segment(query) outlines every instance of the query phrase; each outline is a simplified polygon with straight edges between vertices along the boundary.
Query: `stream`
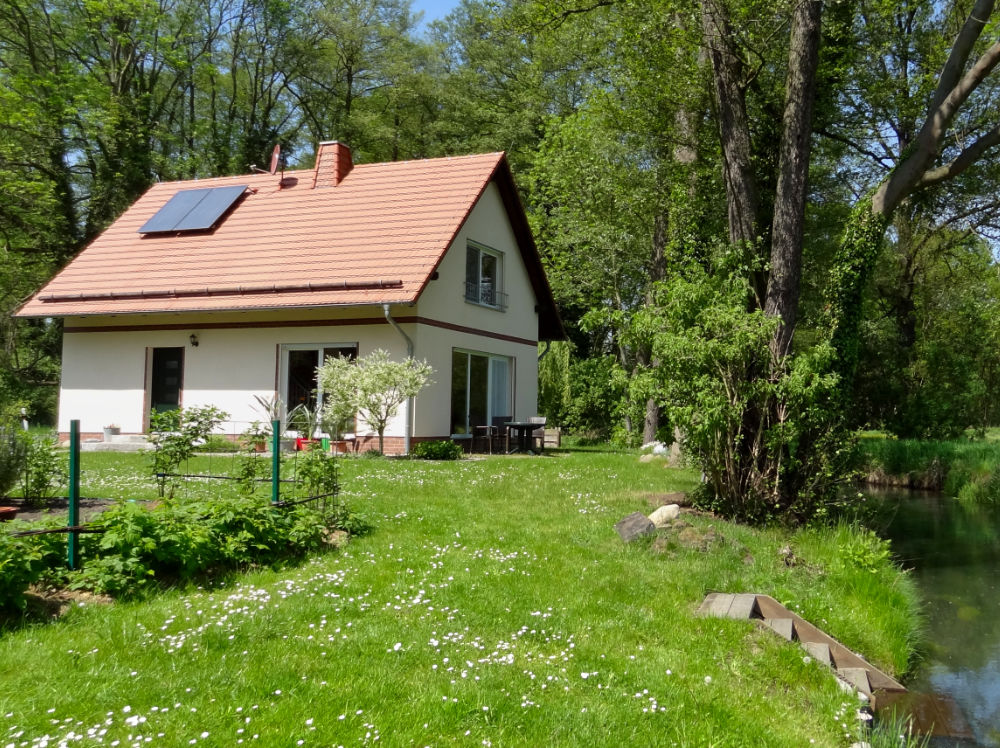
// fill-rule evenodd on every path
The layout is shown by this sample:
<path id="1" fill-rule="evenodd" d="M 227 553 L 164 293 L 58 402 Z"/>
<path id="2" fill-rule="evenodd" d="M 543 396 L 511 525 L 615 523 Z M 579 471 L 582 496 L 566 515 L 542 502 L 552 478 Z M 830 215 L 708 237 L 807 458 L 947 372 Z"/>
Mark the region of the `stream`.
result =
<path id="1" fill-rule="evenodd" d="M 891 539 L 896 557 L 913 573 L 926 604 L 927 650 L 925 661 L 906 685 L 910 690 L 948 695 L 958 703 L 981 746 L 1000 747 L 1000 508 L 967 504 L 934 493 L 914 492 L 871 492 L 872 496 L 882 499 L 885 516 L 883 534 Z"/>

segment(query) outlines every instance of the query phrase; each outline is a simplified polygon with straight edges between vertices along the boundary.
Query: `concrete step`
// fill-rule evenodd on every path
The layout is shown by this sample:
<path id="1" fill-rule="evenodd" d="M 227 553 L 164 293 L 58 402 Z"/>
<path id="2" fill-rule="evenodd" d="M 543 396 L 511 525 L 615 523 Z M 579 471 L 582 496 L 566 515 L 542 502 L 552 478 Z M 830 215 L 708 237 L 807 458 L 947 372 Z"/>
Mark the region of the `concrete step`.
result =
<path id="1" fill-rule="evenodd" d="M 869 678 L 869 671 L 864 668 L 852 668 L 846 667 L 835 670 L 838 676 L 858 691 L 871 698 L 873 691 Z"/>
<path id="2" fill-rule="evenodd" d="M 763 623 L 788 641 L 794 641 L 796 636 L 794 620 L 791 618 L 764 618 Z"/>
<path id="3" fill-rule="evenodd" d="M 802 642 L 802 646 L 809 654 L 814 659 L 827 666 L 832 666 L 833 662 L 831 656 L 829 644 L 818 642 Z"/>

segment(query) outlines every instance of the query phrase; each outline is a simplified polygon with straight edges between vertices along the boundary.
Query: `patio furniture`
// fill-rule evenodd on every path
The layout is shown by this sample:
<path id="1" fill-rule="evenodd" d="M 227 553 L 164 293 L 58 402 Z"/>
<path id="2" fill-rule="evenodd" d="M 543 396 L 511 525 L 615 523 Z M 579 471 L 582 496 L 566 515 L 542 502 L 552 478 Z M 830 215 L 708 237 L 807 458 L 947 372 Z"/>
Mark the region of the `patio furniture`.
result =
<path id="1" fill-rule="evenodd" d="M 492 427 L 494 430 L 494 437 L 498 451 L 502 444 L 503 453 L 510 453 L 510 432 L 507 425 L 512 416 L 507 415 L 505 416 L 495 416 L 492 420 Z"/>
<path id="2" fill-rule="evenodd" d="M 472 451 L 485 452 L 492 455 L 493 447 L 493 441 L 497 433 L 497 428 L 492 425 L 483 424 L 473 426 Z M 482 446 L 478 451 L 475 445 L 478 440 L 482 440 Z"/>
<path id="3" fill-rule="evenodd" d="M 533 416 L 528 419 L 529 423 L 537 424 L 537 428 L 532 430 L 530 440 L 532 448 L 538 447 L 539 451 L 544 451 L 545 441 L 545 431 L 544 427 L 546 422 L 546 416 Z"/>
<path id="4" fill-rule="evenodd" d="M 529 452 L 531 447 L 532 432 L 539 427 L 537 423 L 530 421 L 509 421 L 505 424 L 508 434 L 508 453 L 515 452 Z M 516 447 L 510 448 L 510 433 L 514 432 Z"/>

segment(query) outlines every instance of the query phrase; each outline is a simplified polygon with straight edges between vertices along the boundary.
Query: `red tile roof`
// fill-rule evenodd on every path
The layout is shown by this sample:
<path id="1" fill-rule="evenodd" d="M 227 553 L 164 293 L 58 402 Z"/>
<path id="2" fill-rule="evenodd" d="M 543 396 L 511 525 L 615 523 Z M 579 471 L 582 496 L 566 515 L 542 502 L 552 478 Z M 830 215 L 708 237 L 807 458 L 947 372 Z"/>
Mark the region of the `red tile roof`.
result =
<path id="1" fill-rule="evenodd" d="M 52 317 L 112 314 L 293 308 L 385 303 L 414 303 L 490 180 L 498 184 L 541 308 L 539 333 L 544 340 L 564 336 L 503 152 L 471 156 L 357 165 L 335 186 L 313 188 L 318 174 L 322 184 L 331 164 L 324 161 L 314 170 L 287 171 L 284 176 L 263 174 L 155 184 L 16 313 L 24 317 Z M 249 191 L 213 231 L 192 233 L 140 235 L 137 230 L 180 189 L 249 184 Z"/>

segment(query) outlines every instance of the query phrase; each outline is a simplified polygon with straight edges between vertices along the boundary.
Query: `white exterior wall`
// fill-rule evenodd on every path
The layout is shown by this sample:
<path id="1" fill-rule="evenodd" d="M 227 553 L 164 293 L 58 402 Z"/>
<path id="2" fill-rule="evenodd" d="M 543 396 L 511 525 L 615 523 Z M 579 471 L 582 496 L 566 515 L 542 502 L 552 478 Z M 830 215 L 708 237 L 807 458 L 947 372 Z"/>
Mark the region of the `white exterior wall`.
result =
<path id="1" fill-rule="evenodd" d="M 380 347 L 396 358 L 406 357 L 406 346 L 399 334 L 383 322 L 373 325 L 305 327 L 271 327 L 228 329 L 201 329 L 194 322 L 189 331 L 65 332 L 63 347 L 63 378 L 60 394 L 59 431 L 68 432 L 70 419 L 80 419 L 82 432 L 99 432 L 105 425 L 120 425 L 124 434 L 143 432 L 147 347 L 184 347 L 182 406 L 187 407 L 213 405 L 229 413 L 232 420 L 242 424 L 267 418 L 256 408 L 255 394 L 269 399 L 278 391 L 279 358 L 281 345 L 357 343 L 361 357 Z M 403 413 L 391 422 L 385 434 L 403 436 Z M 195 347 L 188 341 L 192 332 L 198 335 L 199 345 Z M 367 433 L 363 424 L 359 423 L 359 433 Z"/>
<path id="2" fill-rule="evenodd" d="M 183 407 L 214 405 L 229 413 L 232 420 L 241 423 L 264 419 L 253 396 L 272 397 L 279 389 L 279 350 L 281 345 L 300 344 L 332 345 L 357 343 L 360 357 L 382 347 L 398 360 L 406 357 L 406 342 L 385 322 L 381 306 L 344 308 L 172 315 L 132 315 L 68 320 L 64 337 L 58 430 L 68 432 L 70 419 L 80 419 L 82 433 L 98 432 L 111 423 L 121 426 L 123 433 L 141 433 L 144 425 L 147 347 L 183 347 L 185 352 L 182 397 Z M 416 399 L 413 436 L 444 437 L 450 433 L 452 349 L 457 348 L 513 358 L 513 417 L 523 420 L 537 411 L 537 317 L 534 294 L 496 185 L 490 184 L 439 266 L 437 280 L 430 281 L 417 306 L 392 305 L 393 317 L 414 317 L 465 328 L 461 331 L 428 324 L 400 324 L 414 342 L 416 358 L 427 360 L 433 367 L 432 381 Z M 504 312 L 464 300 L 466 246 L 469 239 L 503 253 L 501 288 L 509 297 Z M 167 326 L 180 329 L 91 332 L 71 332 L 72 327 Z M 341 324 L 310 326 L 268 326 L 311 319 L 347 321 L 370 317 L 372 324 Z M 404 436 L 406 405 L 386 429 L 386 436 Z M 358 434 L 375 434 L 360 422 Z M 188 342 L 192 332 L 198 336 L 197 348 Z M 241 325 L 220 329 L 210 325 Z"/>
<path id="3" fill-rule="evenodd" d="M 538 328 L 538 316 L 535 310 L 536 300 L 512 230 L 497 187 L 491 182 L 438 267 L 439 278 L 429 283 L 417 306 L 420 316 L 453 322 L 464 326 L 526 339 L 537 342 Z M 508 296 L 508 307 L 504 312 L 465 300 L 466 247 L 470 240 L 503 253 L 501 277 L 502 289 Z"/>
<path id="4" fill-rule="evenodd" d="M 538 318 L 534 293 L 497 187 L 491 183 L 438 267 L 439 279 L 431 281 L 417 305 L 419 317 L 449 322 L 488 334 L 476 334 L 420 325 L 415 339 L 415 357 L 429 360 L 435 368 L 434 382 L 422 392 L 415 409 L 415 435 L 448 436 L 451 430 L 451 363 L 453 348 L 514 358 L 512 374 L 514 419 L 525 419 L 537 413 L 537 348 Z M 501 288 L 508 296 L 508 307 L 502 311 L 465 300 L 466 247 L 470 240 L 502 253 Z M 488 333 L 531 342 L 517 342 L 491 337 Z"/>

